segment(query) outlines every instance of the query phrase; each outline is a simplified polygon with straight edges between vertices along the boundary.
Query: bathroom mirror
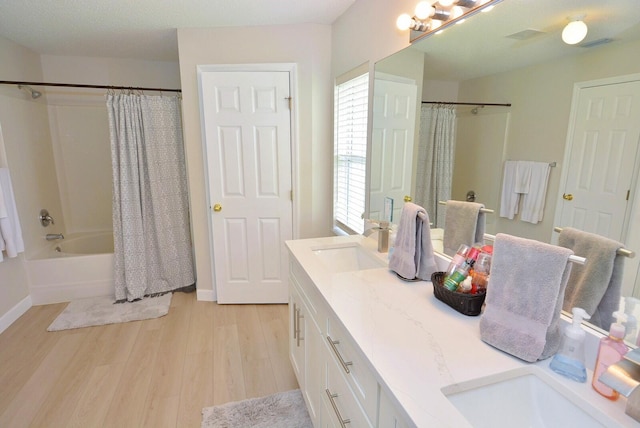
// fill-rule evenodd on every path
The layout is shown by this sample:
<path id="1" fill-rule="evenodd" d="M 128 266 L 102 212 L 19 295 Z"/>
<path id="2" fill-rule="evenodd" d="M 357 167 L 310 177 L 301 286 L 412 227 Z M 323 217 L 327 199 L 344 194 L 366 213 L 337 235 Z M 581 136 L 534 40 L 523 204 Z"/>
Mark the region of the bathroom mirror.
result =
<path id="1" fill-rule="evenodd" d="M 451 199 L 465 200 L 468 190 L 476 191 L 476 200 L 496 212 L 487 216 L 487 233 L 502 232 L 551 243 L 558 234 L 553 232 L 558 194 L 563 186 L 561 182 L 574 87 L 576 83 L 640 73 L 640 62 L 637 55 L 640 50 L 640 11 L 635 0 L 503 0 L 492 11 L 475 15 L 462 24 L 449 27 L 440 34 L 434 34 L 417 41 L 407 48 L 379 62 L 375 65 L 371 145 L 370 186 L 368 214 L 375 218 L 379 198 L 388 196 L 388 190 L 381 189 L 380 182 L 399 190 L 395 198 L 397 210 L 402 204 L 402 193 L 415 198 L 421 101 L 451 101 L 472 103 L 456 106 L 457 126 Z M 505 160 L 528 160 L 555 163 L 550 173 L 543 220 L 536 224 L 498 217 L 503 165 Z M 393 106 L 408 110 L 405 123 L 385 123 L 380 120 L 381 100 L 390 98 L 380 89 L 389 83 L 415 92 L 415 105 L 407 107 L 401 103 Z M 589 28 L 586 38 L 576 45 L 566 45 L 561 38 L 562 30 L 569 20 L 582 15 Z M 640 290 L 633 291 L 638 269 L 638 257 L 625 261 L 625 289 L 628 294 L 640 295 Z M 640 237 L 628 235 L 620 239 L 631 249 L 640 252 Z M 377 147 L 385 133 L 389 147 Z M 405 178 L 396 172 L 403 169 L 411 171 Z M 507 107 L 481 104 L 512 104 Z M 635 222 L 631 219 L 628 232 Z"/>

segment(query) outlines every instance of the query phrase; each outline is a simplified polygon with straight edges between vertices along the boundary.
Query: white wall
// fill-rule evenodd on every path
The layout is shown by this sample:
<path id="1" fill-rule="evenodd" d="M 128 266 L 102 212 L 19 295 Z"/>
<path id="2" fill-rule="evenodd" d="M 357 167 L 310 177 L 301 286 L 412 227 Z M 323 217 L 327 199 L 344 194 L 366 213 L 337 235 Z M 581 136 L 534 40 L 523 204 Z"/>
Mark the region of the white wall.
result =
<path id="1" fill-rule="evenodd" d="M 332 87 L 330 77 L 330 54 L 331 40 L 330 27 L 321 25 L 293 25 L 285 26 L 200 29 L 178 29 L 178 38 L 183 97 L 184 130 L 187 159 L 198 288 L 199 295 L 215 299 L 215 286 L 213 276 L 212 256 L 209 244 L 209 209 L 207 205 L 205 166 L 201 128 L 196 69 L 197 65 L 220 64 L 297 63 L 297 98 L 293 100 L 296 105 L 297 152 L 293 160 L 297 168 L 297 181 L 299 185 L 294 194 L 294 205 L 299 223 L 293 235 L 299 238 L 319 236 L 326 236 L 331 233 L 332 168 L 331 163 L 332 152 L 330 120 Z"/>

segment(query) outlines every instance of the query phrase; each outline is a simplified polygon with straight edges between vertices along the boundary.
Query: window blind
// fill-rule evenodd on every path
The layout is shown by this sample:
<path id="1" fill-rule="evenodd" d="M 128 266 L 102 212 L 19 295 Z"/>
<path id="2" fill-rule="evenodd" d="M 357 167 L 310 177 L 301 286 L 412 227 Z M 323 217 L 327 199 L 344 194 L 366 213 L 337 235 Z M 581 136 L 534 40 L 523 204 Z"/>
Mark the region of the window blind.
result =
<path id="1" fill-rule="evenodd" d="M 334 217 L 336 222 L 357 233 L 363 233 L 363 224 L 362 215 L 365 209 L 367 132 L 368 94 L 368 74 L 363 74 L 336 86 L 335 93 L 335 110 L 334 169 L 335 173 L 334 182 Z"/>

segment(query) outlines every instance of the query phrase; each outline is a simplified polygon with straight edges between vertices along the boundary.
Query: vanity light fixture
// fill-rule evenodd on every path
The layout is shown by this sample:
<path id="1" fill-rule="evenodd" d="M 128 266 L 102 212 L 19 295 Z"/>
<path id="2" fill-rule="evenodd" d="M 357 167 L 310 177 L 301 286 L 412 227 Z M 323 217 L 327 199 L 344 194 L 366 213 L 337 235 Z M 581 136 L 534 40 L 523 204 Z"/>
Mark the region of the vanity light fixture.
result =
<path id="1" fill-rule="evenodd" d="M 582 41 L 586 37 L 588 30 L 587 26 L 583 20 L 584 16 L 572 19 L 565 27 L 562 32 L 562 39 L 565 43 L 570 45 L 574 45 Z"/>
<path id="2" fill-rule="evenodd" d="M 471 15 L 491 8 L 502 0 L 423 0 L 417 4 L 413 16 L 407 14 L 403 14 L 398 17 L 396 23 L 397 27 L 402 31 L 411 30 L 423 33 L 416 37 L 411 36 L 412 42 L 436 31 L 442 31 L 444 27 L 454 23 L 462 22 Z"/>

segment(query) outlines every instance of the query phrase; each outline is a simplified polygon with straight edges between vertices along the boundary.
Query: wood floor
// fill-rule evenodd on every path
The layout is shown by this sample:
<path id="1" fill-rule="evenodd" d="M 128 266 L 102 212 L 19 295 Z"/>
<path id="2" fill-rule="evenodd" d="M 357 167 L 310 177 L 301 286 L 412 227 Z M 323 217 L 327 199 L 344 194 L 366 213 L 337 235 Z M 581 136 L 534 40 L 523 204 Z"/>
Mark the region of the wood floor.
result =
<path id="1" fill-rule="evenodd" d="M 287 305 L 220 305 L 210 302 L 197 302 L 194 294 L 175 293 L 168 316 L 157 319 L 48 333 L 46 329 L 67 304 L 37 306 L 32 308 L 0 335 L 0 427 L 200 427 L 202 407 L 294 389 L 298 387 L 287 353 Z"/>

